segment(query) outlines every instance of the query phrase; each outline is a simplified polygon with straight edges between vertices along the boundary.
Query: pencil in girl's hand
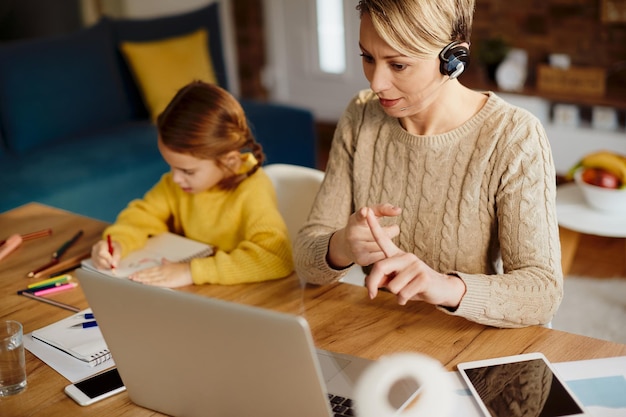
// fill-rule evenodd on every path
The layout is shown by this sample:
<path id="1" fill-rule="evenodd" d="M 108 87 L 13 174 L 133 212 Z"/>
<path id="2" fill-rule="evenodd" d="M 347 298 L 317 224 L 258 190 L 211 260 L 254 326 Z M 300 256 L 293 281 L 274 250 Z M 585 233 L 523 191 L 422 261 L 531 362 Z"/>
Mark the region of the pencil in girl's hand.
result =
<path id="1" fill-rule="evenodd" d="M 107 237 L 108 251 L 111 256 L 113 256 L 114 250 L 110 234 L 108 234 Z M 115 269 L 115 265 L 111 265 L 111 269 Z"/>

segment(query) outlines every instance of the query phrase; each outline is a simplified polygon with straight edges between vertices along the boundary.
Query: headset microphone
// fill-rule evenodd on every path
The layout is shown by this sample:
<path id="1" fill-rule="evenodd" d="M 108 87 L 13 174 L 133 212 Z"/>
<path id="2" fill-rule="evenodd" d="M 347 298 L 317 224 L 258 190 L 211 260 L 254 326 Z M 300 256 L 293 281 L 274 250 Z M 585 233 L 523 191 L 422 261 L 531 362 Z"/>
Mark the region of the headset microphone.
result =
<path id="1" fill-rule="evenodd" d="M 470 60 L 469 53 L 469 49 L 465 46 L 464 46 L 462 41 L 453 41 L 446 46 L 439 54 L 440 62 L 440 72 L 444 75 L 448 75 L 452 79 L 456 78 L 462 74 L 469 64 Z"/>

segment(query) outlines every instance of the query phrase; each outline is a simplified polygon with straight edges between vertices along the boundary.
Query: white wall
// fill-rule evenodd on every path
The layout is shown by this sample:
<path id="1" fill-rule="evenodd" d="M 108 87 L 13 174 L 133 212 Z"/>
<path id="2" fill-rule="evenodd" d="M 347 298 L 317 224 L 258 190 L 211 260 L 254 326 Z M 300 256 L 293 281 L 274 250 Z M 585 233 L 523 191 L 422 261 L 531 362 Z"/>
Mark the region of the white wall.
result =
<path id="1" fill-rule="evenodd" d="M 587 127 L 580 127 L 576 128 L 564 126 L 556 126 L 552 123 L 545 126 L 552 149 L 553 156 L 557 173 L 564 174 L 586 154 L 600 150 L 610 150 L 621 154 L 626 155 L 626 132 L 622 131 L 605 131 L 598 129 L 594 129 Z"/>
<path id="2" fill-rule="evenodd" d="M 626 155 L 626 132 L 623 127 L 613 130 L 608 130 L 596 128 L 582 124 L 578 126 L 565 126 L 554 123 L 550 116 L 550 102 L 541 98 L 515 94 L 497 93 L 503 99 L 513 104 L 526 109 L 538 117 L 544 126 L 551 145 L 556 170 L 558 174 L 564 174 L 586 154 L 600 150 L 611 150 Z"/>

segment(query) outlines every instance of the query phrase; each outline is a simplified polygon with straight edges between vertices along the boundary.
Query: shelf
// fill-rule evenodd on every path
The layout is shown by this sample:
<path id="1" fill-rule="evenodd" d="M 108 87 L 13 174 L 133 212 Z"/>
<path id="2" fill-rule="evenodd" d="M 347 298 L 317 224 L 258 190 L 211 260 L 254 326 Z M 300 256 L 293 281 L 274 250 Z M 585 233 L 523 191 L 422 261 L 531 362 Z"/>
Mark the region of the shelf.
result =
<path id="1" fill-rule="evenodd" d="M 574 104 L 580 106 L 585 106 L 589 107 L 598 106 L 612 107 L 618 110 L 626 111 L 626 85 L 615 85 L 611 84 L 607 85 L 607 94 L 602 97 L 583 96 L 579 95 L 555 94 L 542 92 L 533 86 L 525 86 L 522 91 L 505 91 L 498 88 L 495 82 L 488 82 L 482 74 L 475 71 L 463 75 L 460 79 L 461 83 L 469 88 L 477 90 L 489 90 L 498 93 L 516 94 L 521 95 L 539 97 L 554 103 Z"/>

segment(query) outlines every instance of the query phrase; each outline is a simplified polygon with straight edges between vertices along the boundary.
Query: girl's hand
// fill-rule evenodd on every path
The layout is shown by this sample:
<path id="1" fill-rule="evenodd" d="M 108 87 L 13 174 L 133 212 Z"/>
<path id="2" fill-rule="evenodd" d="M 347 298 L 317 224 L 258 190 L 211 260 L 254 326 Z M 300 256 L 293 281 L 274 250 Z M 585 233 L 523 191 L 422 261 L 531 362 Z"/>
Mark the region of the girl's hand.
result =
<path id="1" fill-rule="evenodd" d="M 91 259 L 94 265 L 97 269 L 104 270 L 112 269 L 116 268 L 119 263 L 121 256 L 121 246 L 117 241 L 112 241 L 113 251 L 113 255 L 109 254 L 108 242 L 105 240 L 101 240 L 92 245 L 91 255 Z"/>
<path id="2" fill-rule="evenodd" d="M 129 276 L 131 280 L 145 284 L 170 288 L 175 288 L 194 284 L 192 282 L 190 263 L 174 263 L 163 259 L 161 265 L 136 272 Z"/>
<path id="3" fill-rule="evenodd" d="M 366 216 L 368 212 L 372 212 L 375 216 L 382 217 L 394 217 L 400 215 L 401 209 L 390 204 L 381 204 L 368 207 L 363 207 L 355 212 L 349 217 L 347 225 L 333 234 L 330 241 L 327 257 L 329 263 L 336 268 L 341 268 L 346 267 L 353 263 L 364 266 L 369 265 L 383 259 L 385 255 L 376 241 L 367 222 Z M 379 227 L 389 240 L 399 235 L 399 228 L 396 224 L 385 228 Z"/>
<path id="4" fill-rule="evenodd" d="M 457 308 L 465 292 L 465 285 L 459 277 L 442 274 L 432 269 L 416 256 L 411 253 L 404 252 L 394 244 L 381 227 L 374 213 L 370 210 L 366 214 L 366 219 L 374 237 L 381 250 L 385 254 L 385 258 L 376 262 L 365 281 L 370 297 L 375 298 L 379 289 L 384 287 L 397 296 L 398 303 L 403 306 L 410 300 L 424 301 L 431 304 Z"/>

